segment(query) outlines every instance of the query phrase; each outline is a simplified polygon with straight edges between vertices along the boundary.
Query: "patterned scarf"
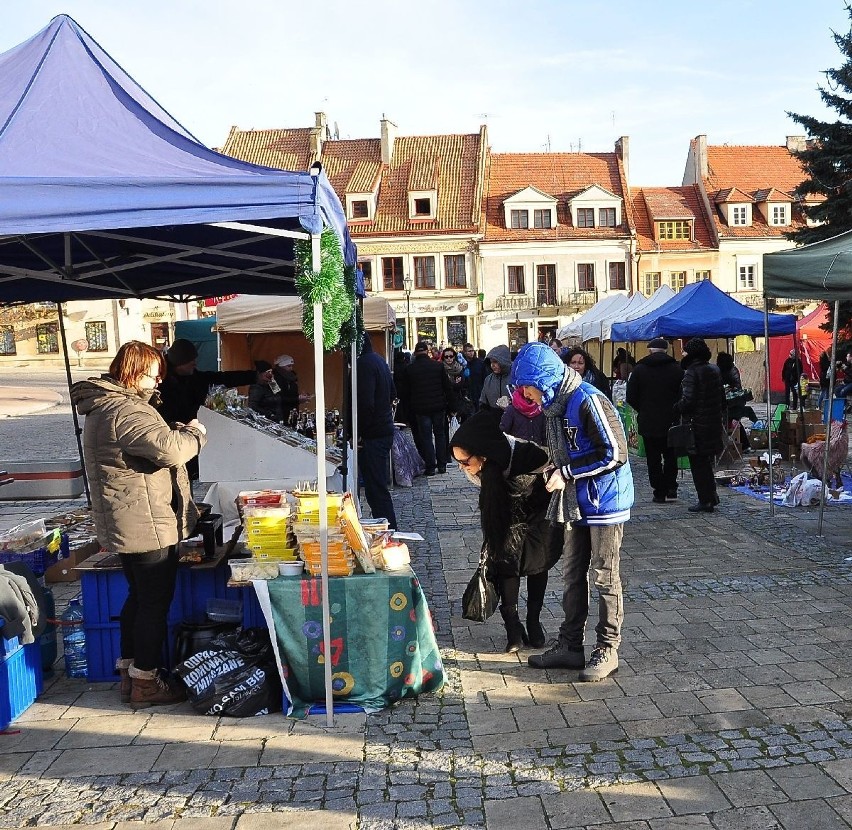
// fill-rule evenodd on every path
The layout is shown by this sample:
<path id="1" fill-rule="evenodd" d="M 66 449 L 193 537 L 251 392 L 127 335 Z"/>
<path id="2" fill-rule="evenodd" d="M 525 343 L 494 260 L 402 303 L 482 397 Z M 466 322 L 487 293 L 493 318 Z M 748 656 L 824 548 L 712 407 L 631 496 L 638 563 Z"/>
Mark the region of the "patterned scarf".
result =
<path id="1" fill-rule="evenodd" d="M 566 450 L 563 434 L 563 421 L 568 398 L 579 386 L 582 381 L 578 374 L 566 366 L 563 378 L 550 405 L 544 409 L 547 441 L 551 456 L 551 462 L 560 469 L 569 465 L 570 460 Z M 576 495 L 576 487 L 572 481 L 567 481 L 564 489 L 553 491 L 545 517 L 554 524 L 562 524 L 578 520 L 581 516 Z"/>

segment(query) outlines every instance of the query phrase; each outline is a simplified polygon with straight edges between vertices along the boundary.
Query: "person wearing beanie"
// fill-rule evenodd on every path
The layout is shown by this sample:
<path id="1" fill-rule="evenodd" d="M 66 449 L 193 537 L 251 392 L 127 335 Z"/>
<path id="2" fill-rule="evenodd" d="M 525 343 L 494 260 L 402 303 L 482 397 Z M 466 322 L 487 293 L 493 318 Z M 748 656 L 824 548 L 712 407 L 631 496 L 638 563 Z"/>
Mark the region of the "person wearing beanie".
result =
<path id="1" fill-rule="evenodd" d="M 546 473 L 546 488 L 551 494 L 546 516 L 552 523 L 563 525 L 563 620 L 556 645 L 544 652 L 527 658 L 531 667 L 581 669 L 579 680 L 592 682 L 604 679 L 616 671 L 623 619 L 623 594 L 620 576 L 620 551 L 625 523 L 629 520 L 634 494 L 626 437 L 617 410 L 602 392 L 585 381 L 545 343 L 529 343 L 522 347 L 512 367 L 511 380 L 527 399 L 540 405 L 545 413 L 546 435 L 551 464 Z M 594 581 L 599 597 L 596 645 L 586 663 L 583 645 L 588 614 L 590 581 Z"/>
<path id="2" fill-rule="evenodd" d="M 204 402 L 211 386 L 220 385 L 230 388 L 240 386 L 249 386 L 256 381 L 256 370 L 215 372 L 198 370 L 196 366 L 198 352 L 196 348 L 189 340 L 179 338 L 173 342 L 166 352 L 166 373 L 160 385 L 160 414 L 169 425 L 186 424 L 196 419 L 199 409 Z M 198 480 L 198 461 L 196 457 L 187 462 L 186 467 L 191 479 Z"/>
<path id="3" fill-rule="evenodd" d="M 637 413 L 637 427 L 645 448 L 649 480 L 653 491 L 653 502 L 663 504 L 669 499 L 676 500 L 678 485 L 678 453 L 667 445 L 668 431 L 675 421 L 673 410 L 675 404 L 680 398 L 683 370 L 678 363 L 668 352 L 668 342 L 661 337 L 649 341 L 647 356 L 638 361 L 627 382 L 626 401 Z"/>
<path id="4" fill-rule="evenodd" d="M 711 353 L 704 340 L 696 337 L 691 339 L 685 346 L 681 366 L 684 370 L 680 396 L 674 407 L 674 415 L 692 424 L 696 448 L 689 453 L 690 467 L 693 480 L 698 496 L 698 502 L 689 508 L 690 512 L 712 512 L 719 501 L 713 472 L 714 458 L 723 449 L 723 439 L 725 400 L 720 370 L 710 362 Z"/>
<path id="5" fill-rule="evenodd" d="M 493 348 L 487 353 L 486 358 L 490 365 L 491 373 L 485 377 L 479 401 L 481 409 L 490 409 L 499 412 L 507 406 L 511 392 L 509 388 L 509 378 L 512 362 L 512 358 L 508 346 L 500 345 Z"/>
<path id="6" fill-rule="evenodd" d="M 489 569 L 495 580 L 501 603 L 500 608 L 507 634 L 506 653 L 515 653 L 527 644 L 540 648 L 545 644 L 546 635 L 540 621 L 549 572 L 559 557 L 562 549 L 551 545 L 553 527 L 545 515 L 550 499 L 541 474 L 548 462 L 547 451 L 535 444 L 504 435 L 491 412 L 478 412 L 459 426 L 450 442 L 452 456 L 465 476 L 480 489 L 479 498 L 480 520 Z M 526 627 L 521 623 L 518 608 L 521 577 L 526 577 L 527 593 Z"/>
<path id="7" fill-rule="evenodd" d="M 279 385 L 274 381 L 272 364 L 263 360 L 256 360 L 255 365 L 256 373 L 256 382 L 249 386 L 248 401 L 248 408 L 274 421 L 280 422 L 282 418 L 281 395 Z"/>

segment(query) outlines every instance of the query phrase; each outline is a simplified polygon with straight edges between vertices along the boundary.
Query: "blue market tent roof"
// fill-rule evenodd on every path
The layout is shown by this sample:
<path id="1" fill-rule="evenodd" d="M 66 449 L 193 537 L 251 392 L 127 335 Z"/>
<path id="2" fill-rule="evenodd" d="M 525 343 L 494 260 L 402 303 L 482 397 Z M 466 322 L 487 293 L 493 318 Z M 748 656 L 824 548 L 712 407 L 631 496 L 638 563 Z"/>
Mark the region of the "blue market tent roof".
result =
<path id="1" fill-rule="evenodd" d="M 702 281 L 687 286 L 660 307 L 637 319 L 613 324 L 611 335 L 612 341 L 625 342 L 645 341 L 658 337 L 690 338 L 696 336 L 713 338 L 743 335 L 761 336 L 765 333 L 763 312 L 743 305 L 722 291 L 709 281 Z M 796 315 L 769 314 L 769 335 L 791 334 L 795 331 Z"/>
<path id="2" fill-rule="evenodd" d="M 204 146 L 149 95 L 71 18 L 62 14 L 36 35 L 0 57 L 0 302 L 125 297 L 196 297 L 237 293 L 294 294 L 293 231 L 300 235 L 331 226 L 340 238 L 347 265 L 357 262 L 341 205 L 324 172 L 287 172 L 246 163 L 220 154 Z"/>

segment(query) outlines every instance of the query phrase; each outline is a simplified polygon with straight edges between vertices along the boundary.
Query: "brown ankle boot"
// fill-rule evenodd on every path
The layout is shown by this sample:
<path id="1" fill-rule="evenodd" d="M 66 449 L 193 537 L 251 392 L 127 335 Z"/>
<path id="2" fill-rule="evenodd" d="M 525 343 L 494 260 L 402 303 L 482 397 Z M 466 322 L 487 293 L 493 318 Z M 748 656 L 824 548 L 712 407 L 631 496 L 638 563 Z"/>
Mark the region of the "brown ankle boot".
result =
<path id="1" fill-rule="evenodd" d="M 128 670 L 129 675 L 132 680 L 132 688 L 130 702 L 132 708 L 137 709 L 160 705 L 168 705 L 181 702 L 186 699 L 185 688 L 172 687 L 158 670 L 145 671 L 137 669 L 132 663 Z"/>
<path id="2" fill-rule="evenodd" d="M 129 675 L 128 670 L 133 660 L 129 658 L 118 658 L 115 667 L 120 676 L 120 685 L 119 689 L 121 702 L 125 704 L 130 703 L 131 699 L 132 681 Z"/>

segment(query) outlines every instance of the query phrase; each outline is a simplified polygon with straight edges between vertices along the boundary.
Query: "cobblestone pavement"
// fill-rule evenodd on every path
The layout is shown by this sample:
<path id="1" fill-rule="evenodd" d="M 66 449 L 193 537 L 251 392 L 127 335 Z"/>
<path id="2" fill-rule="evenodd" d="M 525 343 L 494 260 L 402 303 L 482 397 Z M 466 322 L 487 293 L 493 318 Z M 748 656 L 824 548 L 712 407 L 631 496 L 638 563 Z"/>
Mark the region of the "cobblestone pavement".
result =
<path id="1" fill-rule="evenodd" d="M 817 830 L 852 826 L 852 668 L 849 621 L 852 602 L 852 554 L 847 507 L 828 508 L 826 538 L 814 538 L 812 512 L 778 511 L 726 489 L 717 513 L 693 515 L 685 511 L 695 494 L 690 481 L 684 479 L 679 503 L 652 505 L 643 461 L 634 460 L 638 504 L 625 533 L 622 564 L 626 615 L 619 673 L 603 683 L 581 684 L 572 670 L 539 671 L 526 666 L 527 651 L 508 656 L 499 614 L 484 624 L 470 624 L 460 617 L 459 598 L 478 558 L 479 536 L 474 491 L 457 470 L 394 492 L 401 525 L 421 532 L 426 540 L 413 546 L 414 565 L 429 599 L 448 675 L 443 691 L 374 714 L 338 716 L 332 728 L 320 717 L 298 722 L 276 716 L 240 721 L 195 716 L 187 705 L 135 713 L 120 706 L 114 686 L 69 680 L 59 672 L 38 701 L 0 739 L 0 827 L 82 824 L 121 829 L 142 822 L 188 830 L 252 830 L 269 827 L 386 828 L 617 828 L 621 830 L 671 830 L 681 828 Z M 561 618 L 558 565 L 548 588 L 545 627 L 554 635 Z M 57 512 L 63 505 L 0 503 L 0 526 L 26 513 Z M 79 587 L 71 582 L 57 589 L 61 606 Z"/>

